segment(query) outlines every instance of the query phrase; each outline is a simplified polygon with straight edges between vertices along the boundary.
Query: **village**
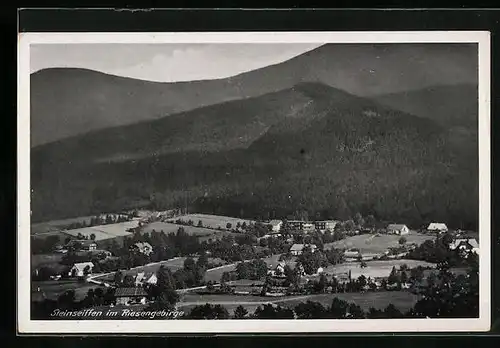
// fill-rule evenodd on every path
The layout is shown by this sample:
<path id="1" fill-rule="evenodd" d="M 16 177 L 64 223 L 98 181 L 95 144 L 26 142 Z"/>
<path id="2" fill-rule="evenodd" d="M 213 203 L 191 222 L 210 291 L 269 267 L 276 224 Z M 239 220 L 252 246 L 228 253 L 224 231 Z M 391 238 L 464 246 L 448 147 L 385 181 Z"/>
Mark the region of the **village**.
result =
<path id="1" fill-rule="evenodd" d="M 421 297 L 422 290 L 439 271 L 436 266 L 446 259 L 453 274 L 465 276 L 479 253 L 478 233 L 448 228 L 445 222 L 431 222 L 425 227 L 412 229 L 403 223 L 383 223 L 370 216 L 363 217 L 359 214 L 347 221 L 331 220 L 279 219 L 260 221 L 205 214 L 183 214 L 178 210 L 158 212 L 145 210 L 98 216 L 62 222 L 34 224 L 32 231 L 32 304 L 39 309 L 41 303 L 51 303 L 53 308 L 94 308 L 129 307 L 152 308 L 163 302 L 162 291 L 171 291 L 175 293 L 167 305 L 194 315 L 208 304 L 220 307 L 236 316 L 246 316 L 267 306 L 291 308 L 307 301 L 317 301 L 328 304 L 335 298 L 361 305 L 363 311 L 383 310 L 390 305 L 395 305 L 401 313 L 412 308 Z M 47 315 L 47 305 L 44 306 L 41 316 Z"/>

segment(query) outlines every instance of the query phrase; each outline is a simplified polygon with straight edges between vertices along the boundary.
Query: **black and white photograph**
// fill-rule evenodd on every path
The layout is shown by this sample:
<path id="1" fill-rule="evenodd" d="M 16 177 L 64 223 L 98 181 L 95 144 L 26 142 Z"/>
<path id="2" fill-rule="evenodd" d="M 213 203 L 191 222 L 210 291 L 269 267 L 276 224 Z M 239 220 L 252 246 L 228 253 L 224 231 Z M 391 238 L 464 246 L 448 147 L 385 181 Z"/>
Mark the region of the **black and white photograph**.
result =
<path id="1" fill-rule="evenodd" d="M 489 34 L 485 32 L 424 32 L 222 33 L 72 33 L 21 34 L 19 51 L 18 180 L 18 305 L 19 327 L 27 332 L 170 332 L 265 332 L 486 331 L 490 324 L 490 195 Z"/>

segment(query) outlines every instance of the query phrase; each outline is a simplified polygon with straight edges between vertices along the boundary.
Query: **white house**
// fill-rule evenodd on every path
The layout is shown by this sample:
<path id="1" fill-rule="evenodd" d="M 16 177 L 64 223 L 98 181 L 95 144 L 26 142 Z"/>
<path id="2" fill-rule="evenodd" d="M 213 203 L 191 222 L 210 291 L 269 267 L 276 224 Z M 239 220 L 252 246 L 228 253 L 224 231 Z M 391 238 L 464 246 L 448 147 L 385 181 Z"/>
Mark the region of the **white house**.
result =
<path id="1" fill-rule="evenodd" d="M 406 235 L 409 233 L 409 229 L 406 225 L 402 224 L 389 224 L 387 227 L 387 233 L 390 234 L 402 235 Z"/>
<path id="2" fill-rule="evenodd" d="M 311 251 L 314 252 L 317 248 L 317 246 L 313 244 L 307 244 L 309 245 L 301 244 L 293 244 L 290 249 L 290 253 L 295 256 L 301 255 L 305 247 L 310 247 Z"/>
<path id="3" fill-rule="evenodd" d="M 315 225 L 311 223 L 304 223 L 303 226 L 303 231 L 307 233 L 311 232 L 315 230 Z"/>
<path id="4" fill-rule="evenodd" d="M 334 231 L 336 224 L 337 226 L 338 221 L 332 220 L 323 220 L 321 221 L 315 221 L 314 224 L 316 229 L 322 232 L 327 231 Z"/>
<path id="5" fill-rule="evenodd" d="M 91 273 L 94 266 L 95 265 L 91 262 L 84 262 L 80 263 L 75 263 L 68 273 L 69 277 L 82 277 L 87 274 Z"/>
<path id="6" fill-rule="evenodd" d="M 271 227 L 272 232 L 279 232 L 281 229 L 283 222 L 280 220 L 271 220 L 269 224 Z"/>
<path id="7" fill-rule="evenodd" d="M 432 232 L 444 233 L 448 231 L 446 224 L 442 223 L 430 223 L 428 227 L 427 226 L 427 231 Z"/>

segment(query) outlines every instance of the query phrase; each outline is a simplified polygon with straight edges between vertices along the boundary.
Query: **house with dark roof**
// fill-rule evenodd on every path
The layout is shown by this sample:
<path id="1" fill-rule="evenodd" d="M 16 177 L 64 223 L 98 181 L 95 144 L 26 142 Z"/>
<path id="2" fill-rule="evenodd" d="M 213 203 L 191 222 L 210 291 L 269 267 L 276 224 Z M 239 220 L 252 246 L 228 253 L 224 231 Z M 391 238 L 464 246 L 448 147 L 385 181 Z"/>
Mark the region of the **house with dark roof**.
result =
<path id="1" fill-rule="evenodd" d="M 115 297 L 116 305 L 122 305 L 141 304 L 145 304 L 147 300 L 147 292 L 141 287 L 120 287 L 116 288 L 114 296 Z"/>
<path id="2" fill-rule="evenodd" d="M 70 240 L 66 245 L 66 249 L 72 249 L 76 251 L 93 251 L 97 249 L 97 244 L 96 242 L 92 240 L 82 239 L 73 239 L 75 240 Z"/>
<path id="3" fill-rule="evenodd" d="M 317 248 L 317 246 L 313 244 L 293 244 L 290 249 L 290 252 L 291 254 L 296 256 L 301 255 L 306 247 L 309 247 L 313 253 Z"/>

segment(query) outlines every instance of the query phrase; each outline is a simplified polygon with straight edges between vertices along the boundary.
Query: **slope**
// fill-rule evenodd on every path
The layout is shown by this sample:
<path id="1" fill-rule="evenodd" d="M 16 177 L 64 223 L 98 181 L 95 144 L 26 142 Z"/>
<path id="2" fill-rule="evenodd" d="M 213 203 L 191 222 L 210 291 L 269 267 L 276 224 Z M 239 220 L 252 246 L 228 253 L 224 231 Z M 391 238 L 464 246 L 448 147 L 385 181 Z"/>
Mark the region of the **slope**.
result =
<path id="1" fill-rule="evenodd" d="M 477 50 L 474 45 L 449 44 L 445 45 L 395 44 L 328 44 L 282 63 L 244 73 L 227 79 L 170 83 L 159 83 L 112 76 L 88 70 L 64 68 L 42 70 L 31 75 L 31 145 L 35 146 L 96 130 L 150 120 L 177 113 L 227 101 L 257 96 L 289 88 L 300 82 L 321 82 L 356 95 L 365 96 L 420 88 L 439 83 L 478 83 L 475 73 L 477 66 Z"/>
<path id="2" fill-rule="evenodd" d="M 43 219 L 121 209 L 135 200 L 147 199 L 158 209 L 184 204 L 186 197 L 193 209 L 218 214 L 265 217 L 273 211 L 283 215 L 301 209 L 326 216 L 346 218 L 357 211 L 373 214 L 385 219 L 404 220 L 416 224 L 431 218 L 473 225 L 477 220 L 477 179 L 477 162 L 462 159 L 462 148 L 454 145 L 443 128 L 431 120 L 405 114 L 319 83 L 302 83 L 279 93 L 223 104 L 203 112 L 205 125 L 211 125 L 207 132 L 217 134 L 239 134 L 257 119 L 268 123 L 253 134 L 243 146 L 222 146 L 229 138 L 223 137 L 211 151 L 199 151 L 204 139 L 194 147 L 192 142 L 187 141 L 184 148 L 160 153 L 156 149 L 163 146 L 142 133 L 150 128 L 160 132 L 159 123 L 146 128 L 147 123 L 125 137 L 139 149 L 147 151 L 136 157 L 104 162 L 112 153 L 104 146 L 116 143 L 109 130 L 89 135 L 77 147 L 66 145 L 71 139 L 53 144 L 49 153 L 42 152 L 49 147 L 41 147 L 34 157 L 35 169 L 32 174 L 33 192 L 33 219 Z M 231 119 L 234 123 L 212 123 L 211 118 L 223 117 L 228 105 L 236 111 L 239 103 L 252 103 L 254 107 L 247 105 L 241 110 L 255 110 L 252 114 L 235 113 Z M 185 114 L 178 122 L 191 122 L 189 114 Z M 79 159 L 87 149 L 94 156 Z M 127 131 L 122 129 L 113 135 L 118 138 Z M 291 108 L 298 112 L 282 113 Z M 126 150 L 132 149 L 120 140 Z M 100 149 L 91 148 L 101 143 Z M 107 141 L 98 141 L 101 136 Z M 115 151 L 120 147 L 109 147 Z M 189 134 L 191 127 L 184 130 Z"/>
<path id="3" fill-rule="evenodd" d="M 384 95 L 374 97 L 372 98 L 382 104 L 407 113 L 431 119 L 448 128 L 455 127 L 461 127 L 477 129 L 478 115 L 478 86 L 473 84 L 461 84 L 459 85 L 440 85 L 428 87 L 428 88 Z"/>

